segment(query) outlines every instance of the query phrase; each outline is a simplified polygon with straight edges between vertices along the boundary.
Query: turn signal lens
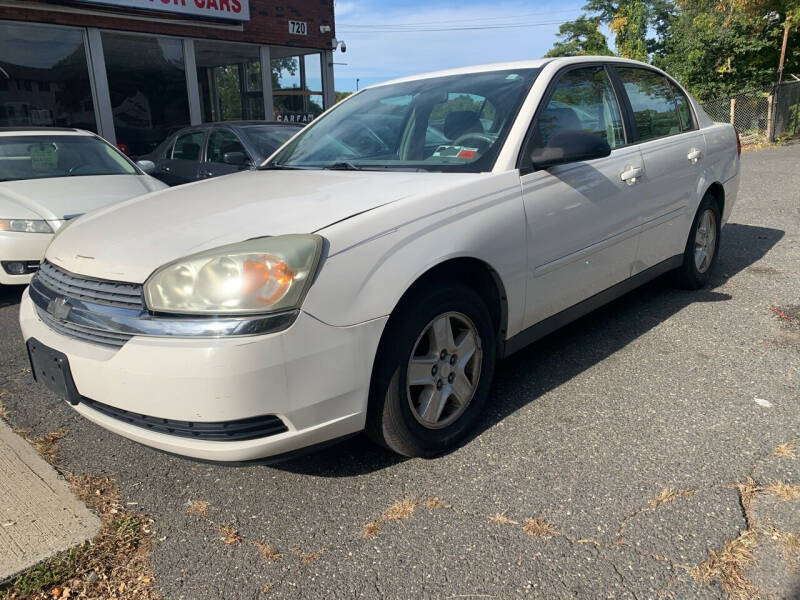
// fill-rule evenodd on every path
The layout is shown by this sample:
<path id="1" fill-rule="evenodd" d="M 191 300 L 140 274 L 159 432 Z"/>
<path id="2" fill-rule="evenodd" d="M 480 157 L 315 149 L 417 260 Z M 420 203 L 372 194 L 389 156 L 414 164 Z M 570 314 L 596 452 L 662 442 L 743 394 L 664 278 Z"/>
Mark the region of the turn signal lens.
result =
<path id="1" fill-rule="evenodd" d="M 322 238 L 314 235 L 288 235 L 269 238 L 262 238 L 219 248 L 182 259 L 158 269 L 144 285 L 145 300 L 149 309 L 158 312 L 194 314 L 239 314 L 262 313 L 293 308 L 300 304 L 319 262 L 322 248 Z"/>

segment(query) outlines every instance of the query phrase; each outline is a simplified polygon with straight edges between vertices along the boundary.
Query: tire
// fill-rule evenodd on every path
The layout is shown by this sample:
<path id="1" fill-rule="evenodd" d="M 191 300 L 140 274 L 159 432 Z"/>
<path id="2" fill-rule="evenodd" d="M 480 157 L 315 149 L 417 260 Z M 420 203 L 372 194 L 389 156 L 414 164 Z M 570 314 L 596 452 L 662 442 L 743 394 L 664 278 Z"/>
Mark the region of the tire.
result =
<path id="1" fill-rule="evenodd" d="M 721 228 L 721 217 L 718 203 L 712 195 L 706 194 L 700 203 L 691 228 L 684 252 L 683 265 L 676 270 L 676 281 L 681 288 L 693 290 L 707 286 L 718 257 Z"/>
<path id="2" fill-rule="evenodd" d="M 371 386 L 366 431 L 372 440 L 399 454 L 410 457 L 431 457 L 451 450 L 467 435 L 478 419 L 488 396 L 496 360 L 496 333 L 489 311 L 480 296 L 470 288 L 461 284 L 447 282 L 435 285 L 416 293 L 403 303 L 388 325 L 379 348 Z M 440 342 L 447 339 L 446 330 L 448 323 L 451 333 L 449 346 Z M 470 337 L 474 342 L 474 350 L 470 352 Z"/>

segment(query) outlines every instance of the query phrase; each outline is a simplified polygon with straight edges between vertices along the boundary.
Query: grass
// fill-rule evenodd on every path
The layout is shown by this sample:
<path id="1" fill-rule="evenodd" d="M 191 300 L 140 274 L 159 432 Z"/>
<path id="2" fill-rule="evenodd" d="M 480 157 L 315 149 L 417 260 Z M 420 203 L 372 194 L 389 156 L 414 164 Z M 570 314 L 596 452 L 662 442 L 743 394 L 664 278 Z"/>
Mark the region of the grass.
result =
<path id="1" fill-rule="evenodd" d="M 260 556 L 265 560 L 269 562 L 279 560 L 282 556 L 271 544 L 264 542 L 253 542 L 252 544 Z"/>
<path id="2" fill-rule="evenodd" d="M 446 508 L 446 504 L 438 498 L 431 498 L 427 499 L 415 499 L 417 500 L 405 499 L 397 502 L 384 511 L 380 517 L 374 521 L 368 523 L 362 528 L 361 537 L 365 539 L 372 538 L 380 534 L 383 526 L 386 522 L 406 520 L 412 516 L 417 507 L 422 507 L 432 510 Z"/>
<path id="3" fill-rule="evenodd" d="M 795 449 L 796 441 L 792 440 L 778 446 L 772 451 L 771 456 L 794 459 L 796 458 Z"/>
<path id="4" fill-rule="evenodd" d="M 541 517 L 536 517 L 534 518 L 526 519 L 523 524 L 522 529 L 529 536 L 541 538 L 547 538 L 561 535 L 559 531 L 550 523 Z"/>
<path id="5" fill-rule="evenodd" d="M 39 600 L 59 598 L 92 598 L 138 600 L 155 600 L 159 598 L 153 586 L 152 568 L 150 562 L 152 532 L 150 528 L 151 522 L 145 515 L 128 510 L 122 505 L 118 491 L 108 478 L 87 476 L 68 476 L 73 490 L 80 499 L 88 504 L 100 515 L 102 522 L 101 530 L 92 540 L 57 554 L 36 566 L 24 571 L 0 586 L 0 600 Z"/>
<path id="6" fill-rule="evenodd" d="M 661 505 L 672 501 L 680 497 L 689 497 L 694 494 L 697 490 L 674 490 L 670 488 L 664 488 L 660 494 L 650 501 L 650 507 L 654 510 Z"/>
<path id="7" fill-rule="evenodd" d="M 718 551 L 710 551 L 707 559 L 689 570 L 690 573 L 698 583 L 707 584 L 715 580 L 719 582 L 728 599 L 732 600 L 749 600 L 757 597 L 757 588 L 745 578 L 743 573 L 744 569 L 753 559 L 752 550 L 757 544 L 756 534 L 750 530 L 746 530 L 739 537 L 725 542 L 722 549 Z"/>
<path id="8" fill-rule="evenodd" d="M 219 532 L 221 536 L 221 540 L 226 544 L 237 544 L 243 541 L 243 539 L 240 535 L 237 529 L 232 526 L 227 525 L 219 526 Z"/>
<path id="9" fill-rule="evenodd" d="M 495 523 L 503 525 L 518 525 L 519 523 L 510 519 L 505 514 L 497 513 L 495 515 L 489 518 L 489 521 Z"/>
<path id="10" fill-rule="evenodd" d="M 780 500 L 787 501 L 800 499 L 800 486 L 783 482 L 776 482 L 763 488 L 764 492 L 779 498 Z"/>
<path id="11" fill-rule="evenodd" d="M 58 454 L 58 441 L 65 437 L 68 432 L 66 429 L 60 429 L 33 439 L 29 441 L 44 460 L 53 465 L 57 464 L 59 459 Z"/>
<path id="12" fill-rule="evenodd" d="M 206 516 L 209 507 L 209 503 L 205 501 L 196 501 L 198 500 L 190 502 L 186 510 L 186 514 L 192 516 Z"/>

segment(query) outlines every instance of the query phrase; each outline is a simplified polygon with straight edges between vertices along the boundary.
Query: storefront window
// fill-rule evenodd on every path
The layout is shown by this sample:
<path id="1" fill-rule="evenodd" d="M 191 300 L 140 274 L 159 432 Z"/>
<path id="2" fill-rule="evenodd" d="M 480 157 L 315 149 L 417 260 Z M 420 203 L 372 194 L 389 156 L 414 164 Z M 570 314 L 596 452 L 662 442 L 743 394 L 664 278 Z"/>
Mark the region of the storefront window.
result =
<path id="1" fill-rule="evenodd" d="M 88 67 L 81 30 L 12 23 L 0 23 L 0 126 L 67 126 L 97 131 Z"/>
<path id="2" fill-rule="evenodd" d="M 277 57 L 273 58 L 271 62 L 274 114 L 275 120 L 304 123 L 309 122 L 323 112 L 323 98 L 320 53 L 312 53 L 307 55 Z"/>
<path id="3" fill-rule="evenodd" d="M 189 124 L 189 111 L 182 41 L 177 39 L 106 32 L 102 32 L 102 39 L 117 142 L 126 145 L 134 156 L 148 153 L 174 131 Z"/>
<path id="4" fill-rule="evenodd" d="M 234 44 L 198 41 L 195 46 L 198 81 L 200 92 L 203 122 L 249 119 L 264 119 L 264 109 L 259 50 L 258 45 Z"/>

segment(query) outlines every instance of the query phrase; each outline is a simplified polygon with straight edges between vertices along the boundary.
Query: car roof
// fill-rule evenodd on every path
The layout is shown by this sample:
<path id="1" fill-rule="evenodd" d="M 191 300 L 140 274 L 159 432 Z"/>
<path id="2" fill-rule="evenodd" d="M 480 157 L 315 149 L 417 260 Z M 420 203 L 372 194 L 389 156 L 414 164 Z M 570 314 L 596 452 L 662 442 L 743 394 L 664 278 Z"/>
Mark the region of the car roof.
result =
<path id="1" fill-rule="evenodd" d="M 203 129 L 218 126 L 240 127 L 253 126 L 300 126 L 300 124 L 288 122 L 259 120 L 237 120 L 233 121 L 229 121 L 207 122 L 196 125 L 192 125 L 181 128 L 181 131 L 188 129 Z"/>
<path id="2" fill-rule="evenodd" d="M 60 135 L 93 136 L 97 135 L 92 132 L 74 128 L 42 127 L 0 127 L 0 136 L 21 136 L 25 135 L 38 136 L 49 133 Z"/>
<path id="3" fill-rule="evenodd" d="M 577 56 L 575 57 L 552 57 L 497 63 L 492 63 L 468 66 L 431 72 L 399 78 L 376 84 L 368 87 L 377 87 L 399 83 L 446 76 L 485 72 L 541 68 L 551 63 L 562 65 L 585 62 L 611 62 L 624 63 L 652 67 L 651 65 L 628 59 L 608 56 Z"/>

